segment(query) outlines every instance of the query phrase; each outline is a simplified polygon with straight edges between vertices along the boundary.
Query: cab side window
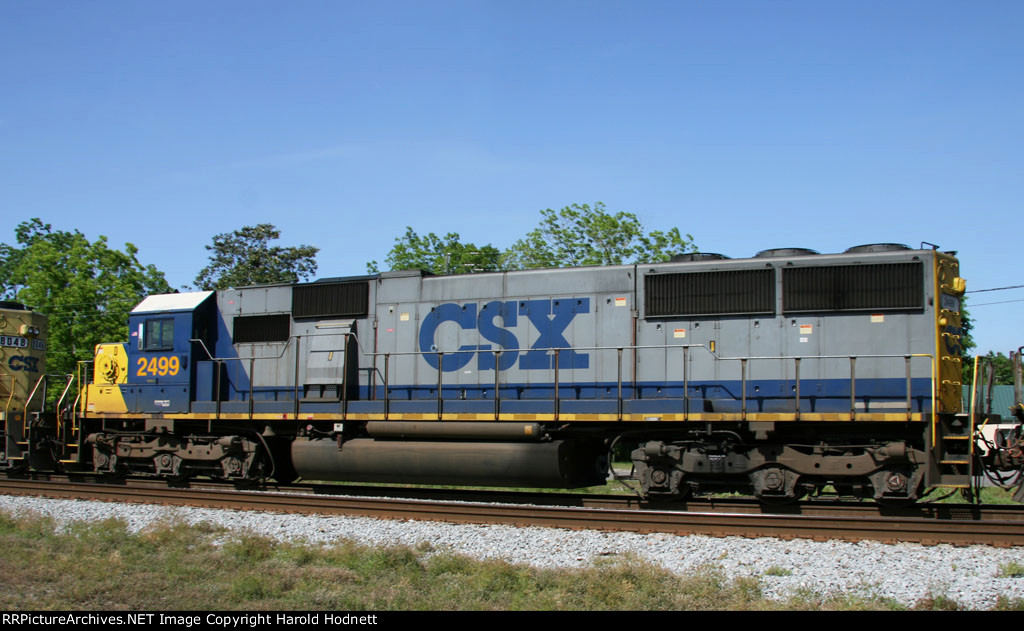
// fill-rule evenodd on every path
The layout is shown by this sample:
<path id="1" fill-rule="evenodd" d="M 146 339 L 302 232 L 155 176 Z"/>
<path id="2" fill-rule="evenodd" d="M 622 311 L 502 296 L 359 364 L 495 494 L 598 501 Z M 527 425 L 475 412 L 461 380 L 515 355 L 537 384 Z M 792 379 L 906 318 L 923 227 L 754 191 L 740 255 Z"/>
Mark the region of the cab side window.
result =
<path id="1" fill-rule="evenodd" d="M 174 321 L 170 318 L 147 320 L 145 326 L 145 339 L 144 350 L 169 350 L 173 349 L 174 335 Z"/>

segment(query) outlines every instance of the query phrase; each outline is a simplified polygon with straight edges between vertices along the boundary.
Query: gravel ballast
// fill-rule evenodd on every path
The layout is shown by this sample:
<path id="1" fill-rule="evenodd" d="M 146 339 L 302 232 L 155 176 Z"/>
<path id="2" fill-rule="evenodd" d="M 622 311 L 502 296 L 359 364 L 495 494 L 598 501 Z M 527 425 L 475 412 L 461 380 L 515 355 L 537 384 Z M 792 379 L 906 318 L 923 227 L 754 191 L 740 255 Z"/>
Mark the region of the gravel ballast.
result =
<path id="1" fill-rule="evenodd" d="M 540 567 L 589 567 L 595 559 L 630 554 L 683 575 L 700 566 L 717 566 L 729 577 L 759 576 L 766 598 L 782 598 L 802 588 L 823 595 L 845 593 L 883 596 L 911 607 L 921 599 L 945 596 L 970 609 L 993 608 L 998 597 L 1024 598 L 1024 578 L 999 577 L 1000 567 L 1012 562 L 1024 567 L 1024 548 L 963 547 L 863 542 L 788 540 L 769 538 L 710 537 L 474 525 L 458 525 L 433 522 L 386 520 L 358 517 L 302 515 L 112 503 L 0 495 L 0 509 L 19 516 L 31 512 L 48 515 L 60 523 L 76 520 L 122 519 L 133 532 L 159 521 L 206 522 L 235 530 L 244 530 L 283 540 L 325 544 L 345 539 L 372 546 L 429 544 L 434 549 L 448 550 L 476 558 L 492 558 Z"/>

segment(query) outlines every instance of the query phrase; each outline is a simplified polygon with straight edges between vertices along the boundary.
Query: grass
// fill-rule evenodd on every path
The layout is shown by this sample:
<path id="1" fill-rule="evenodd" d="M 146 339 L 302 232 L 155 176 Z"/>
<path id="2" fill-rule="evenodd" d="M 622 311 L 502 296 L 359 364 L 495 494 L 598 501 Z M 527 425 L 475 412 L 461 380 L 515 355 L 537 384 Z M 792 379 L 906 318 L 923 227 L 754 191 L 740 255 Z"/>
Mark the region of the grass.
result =
<path id="1" fill-rule="evenodd" d="M 1024 565 L 1012 561 L 1001 565 L 997 576 L 1005 578 L 1020 578 L 1024 577 Z"/>
<path id="2" fill-rule="evenodd" d="M 777 576 L 781 577 L 788 576 L 792 575 L 792 571 L 788 569 L 777 566 L 771 566 L 765 570 L 764 574 L 767 576 Z"/>
<path id="3" fill-rule="evenodd" d="M 992 504 L 1021 505 L 1012 499 L 1013 492 L 996 487 L 983 487 L 980 489 L 981 503 L 986 504 Z M 968 502 L 958 491 L 940 500 L 935 499 L 943 496 L 942 489 L 938 489 L 922 501 L 936 501 L 936 503 L 949 503 L 954 504 L 975 503 L 973 502 Z"/>
<path id="4" fill-rule="evenodd" d="M 721 569 L 708 565 L 682 577 L 628 555 L 603 558 L 587 569 L 540 569 L 497 561 L 478 561 L 429 546 L 372 548 L 344 541 L 328 546 L 288 543 L 252 534 L 232 532 L 208 525 L 191 526 L 168 521 L 134 534 L 119 520 L 75 524 L 59 529 L 51 519 L 37 516 L 15 517 L 0 512 L 0 607 L 4 610 L 348 610 L 890 610 L 903 608 L 897 602 L 877 596 L 825 595 L 803 590 L 781 601 L 765 598 L 760 578 L 727 578 Z M 938 595 L 917 604 L 916 608 L 941 609 L 959 608 L 955 602 Z M 1022 610 L 1024 601 L 1001 599 L 997 608 Z M 787 572 L 781 568 L 768 568 L 767 575 L 782 576 Z"/>

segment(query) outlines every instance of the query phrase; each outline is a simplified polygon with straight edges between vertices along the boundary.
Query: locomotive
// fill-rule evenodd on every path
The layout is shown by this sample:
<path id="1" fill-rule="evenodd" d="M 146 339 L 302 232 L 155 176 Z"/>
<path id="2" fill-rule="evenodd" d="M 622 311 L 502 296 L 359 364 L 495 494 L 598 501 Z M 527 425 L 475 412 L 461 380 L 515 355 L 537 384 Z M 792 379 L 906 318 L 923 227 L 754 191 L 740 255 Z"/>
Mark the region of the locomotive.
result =
<path id="1" fill-rule="evenodd" d="M 30 463 L 33 467 L 47 469 L 57 465 L 51 439 L 59 432 L 61 424 L 65 419 L 44 410 L 48 386 L 53 387 L 54 381 L 46 379 L 46 354 L 47 318 L 22 304 L 10 301 L 0 301 L 0 427 L 3 431 L 0 454 L 0 468 L 19 468 Z M 64 387 L 59 401 L 65 400 L 70 392 L 71 380 L 65 377 L 59 385 Z M 33 431 L 38 437 L 46 437 L 40 440 L 33 440 Z"/>
<path id="2" fill-rule="evenodd" d="M 1021 466 L 1006 449 L 990 451 L 985 462 L 975 452 L 975 419 L 961 408 L 961 302 L 965 287 L 954 252 L 877 243 L 830 255 L 799 248 L 768 249 L 743 260 L 708 253 L 682 255 L 669 262 L 437 276 L 418 270 L 146 297 L 129 315 L 129 342 L 97 345 L 91 373 L 68 418 L 36 419 L 38 442 L 59 446 L 57 458 L 32 460 L 32 438 L 4 417 L 7 446 L 0 468 L 46 467 L 180 479 L 200 475 L 242 482 L 269 478 L 564 488 L 601 484 L 609 478 L 609 455 L 618 445 L 632 445 L 633 476 L 647 498 L 677 499 L 693 493 L 739 491 L 767 501 L 788 501 L 832 486 L 840 495 L 911 502 L 931 488 L 969 489 L 979 466 Z"/>

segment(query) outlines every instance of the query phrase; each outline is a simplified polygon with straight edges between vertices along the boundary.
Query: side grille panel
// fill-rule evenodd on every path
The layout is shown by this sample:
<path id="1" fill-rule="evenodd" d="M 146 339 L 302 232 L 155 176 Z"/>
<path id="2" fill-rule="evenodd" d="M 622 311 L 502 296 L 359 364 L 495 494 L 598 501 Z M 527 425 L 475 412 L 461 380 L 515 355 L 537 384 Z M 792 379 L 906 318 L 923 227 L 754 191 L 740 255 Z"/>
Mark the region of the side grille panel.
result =
<path id="1" fill-rule="evenodd" d="M 233 334 L 232 339 L 235 344 L 244 343 L 283 342 L 289 340 L 291 317 L 287 314 L 276 314 L 274 315 L 240 316 L 233 318 Z"/>
<path id="2" fill-rule="evenodd" d="M 362 317 L 368 313 L 369 286 L 367 282 L 346 282 L 342 283 L 315 283 L 293 286 L 292 310 L 294 318 L 315 317 Z"/>
<path id="3" fill-rule="evenodd" d="M 924 305 L 923 268 L 920 262 L 869 265 L 827 266 L 783 269 L 783 310 L 788 313 L 797 312 L 828 311 L 921 309 Z"/>
<path id="4" fill-rule="evenodd" d="M 669 274 L 650 274 L 645 277 L 645 316 L 650 317 L 773 313 L 775 309 L 775 278 L 773 269 L 740 270 Z"/>

